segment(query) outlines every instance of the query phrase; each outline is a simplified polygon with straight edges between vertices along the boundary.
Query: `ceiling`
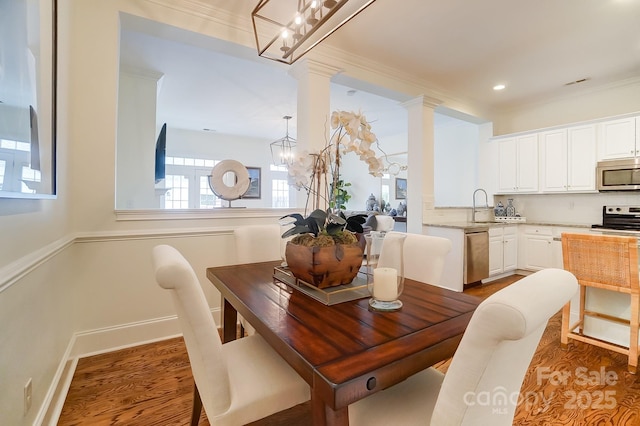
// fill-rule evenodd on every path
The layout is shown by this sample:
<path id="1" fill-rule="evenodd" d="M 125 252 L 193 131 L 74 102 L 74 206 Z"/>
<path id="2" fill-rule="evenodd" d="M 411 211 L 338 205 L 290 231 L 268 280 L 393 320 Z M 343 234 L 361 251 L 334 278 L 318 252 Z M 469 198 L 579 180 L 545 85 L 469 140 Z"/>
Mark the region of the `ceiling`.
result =
<path id="1" fill-rule="evenodd" d="M 446 0 L 378 0 L 324 41 L 321 46 L 343 50 L 371 61 L 389 64 L 439 93 L 497 110 L 508 109 L 600 88 L 640 77 L 640 0 Z M 199 130 L 206 128 L 222 133 L 278 138 L 283 135 L 285 125 L 282 115 L 293 115 L 290 131 L 295 137 L 296 82 L 288 73 L 289 66 L 258 58 L 255 49 L 238 46 L 132 18 L 124 20 L 120 62 L 125 66 L 149 70 L 163 74 L 158 107 L 160 118 L 174 126 Z M 404 119 L 404 109 L 394 100 L 335 84 L 332 88 L 332 108 L 362 110 L 373 123 L 373 130 L 379 135 L 394 132 L 392 124 Z M 249 14 L 258 1 L 191 0 L 205 7 L 224 10 L 239 17 L 238 22 L 251 32 Z M 491 88 L 499 82 L 507 86 L 498 93 Z"/>

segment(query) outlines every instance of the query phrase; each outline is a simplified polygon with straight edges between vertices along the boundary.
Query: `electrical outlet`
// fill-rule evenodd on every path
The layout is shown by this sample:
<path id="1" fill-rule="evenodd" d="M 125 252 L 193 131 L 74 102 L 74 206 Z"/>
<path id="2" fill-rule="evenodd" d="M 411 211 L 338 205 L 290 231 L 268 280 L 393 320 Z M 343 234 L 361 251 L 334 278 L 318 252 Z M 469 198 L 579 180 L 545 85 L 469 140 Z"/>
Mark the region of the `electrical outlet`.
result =
<path id="1" fill-rule="evenodd" d="M 27 382 L 24 387 L 24 413 L 26 414 L 29 410 L 32 404 L 32 378 L 29 378 Z"/>

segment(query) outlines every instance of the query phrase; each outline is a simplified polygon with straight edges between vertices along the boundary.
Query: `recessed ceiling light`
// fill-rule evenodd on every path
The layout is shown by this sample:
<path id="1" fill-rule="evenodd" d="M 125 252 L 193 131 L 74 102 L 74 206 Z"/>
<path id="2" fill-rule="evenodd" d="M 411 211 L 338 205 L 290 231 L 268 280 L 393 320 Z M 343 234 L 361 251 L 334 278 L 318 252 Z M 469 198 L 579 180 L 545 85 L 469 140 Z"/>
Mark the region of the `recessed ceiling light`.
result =
<path id="1" fill-rule="evenodd" d="M 350 90 L 348 90 L 347 93 L 348 96 L 354 96 L 357 92 L 356 90 L 352 89 Z"/>
<path id="2" fill-rule="evenodd" d="M 203 128 L 203 131 L 210 132 L 216 132 L 216 130 L 214 129 L 207 128 Z"/>
<path id="3" fill-rule="evenodd" d="M 507 87 L 503 84 L 498 84 L 493 87 L 494 92 L 495 91 L 499 91 L 504 89 Z"/>

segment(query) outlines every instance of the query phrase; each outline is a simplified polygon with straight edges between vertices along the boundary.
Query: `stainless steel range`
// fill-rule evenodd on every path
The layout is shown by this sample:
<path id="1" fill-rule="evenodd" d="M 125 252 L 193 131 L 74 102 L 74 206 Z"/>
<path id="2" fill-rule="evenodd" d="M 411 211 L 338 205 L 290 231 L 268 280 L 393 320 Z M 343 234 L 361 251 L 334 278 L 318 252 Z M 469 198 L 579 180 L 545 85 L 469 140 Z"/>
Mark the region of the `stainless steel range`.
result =
<path id="1" fill-rule="evenodd" d="M 592 230 L 625 232 L 639 234 L 640 232 L 640 206 L 603 206 L 602 224 L 592 225 Z"/>

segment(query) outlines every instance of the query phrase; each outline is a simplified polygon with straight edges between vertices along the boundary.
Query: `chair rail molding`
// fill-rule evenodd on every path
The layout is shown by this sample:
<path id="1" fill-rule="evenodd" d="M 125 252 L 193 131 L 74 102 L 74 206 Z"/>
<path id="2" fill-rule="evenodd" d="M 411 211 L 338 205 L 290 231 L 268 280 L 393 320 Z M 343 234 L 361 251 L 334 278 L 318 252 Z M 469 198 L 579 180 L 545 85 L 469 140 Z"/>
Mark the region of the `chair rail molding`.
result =
<path id="1" fill-rule="evenodd" d="M 1 268 L 0 269 L 0 294 L 34 270 L 54 257 L 59 253 L 71 246 L 75 240 L 75 236 L 69 235 L 57 240 Z"/>

